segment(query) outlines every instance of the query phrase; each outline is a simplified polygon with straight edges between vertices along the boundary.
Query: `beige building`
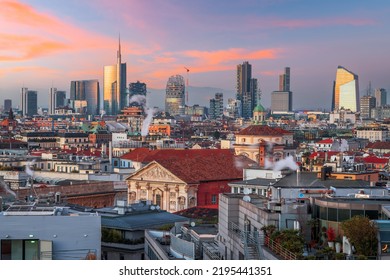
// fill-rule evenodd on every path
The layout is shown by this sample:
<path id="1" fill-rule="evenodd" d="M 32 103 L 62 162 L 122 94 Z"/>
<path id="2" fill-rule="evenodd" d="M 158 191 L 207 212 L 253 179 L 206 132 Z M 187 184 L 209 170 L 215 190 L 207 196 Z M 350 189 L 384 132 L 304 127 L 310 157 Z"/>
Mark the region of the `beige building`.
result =
<path id="1" fill-rule="evenodd" d="M 280 155 L 277 157 L 284 158 L 283 151 L 283 147 L 280 149 L 276 146 L 293 146 L 293 133 L 278 127 L 272 127 L 265 125 L 252 125 L 240 131 L 236 136 L 236 140 L 234 145 L 235 155 L 244 155 L 251 159 L 255 161 L 259 161 L 259 147 L 261 141 L 266 141 L 268 148 L 272 148 L 273 151 L 279 150 Z"/>

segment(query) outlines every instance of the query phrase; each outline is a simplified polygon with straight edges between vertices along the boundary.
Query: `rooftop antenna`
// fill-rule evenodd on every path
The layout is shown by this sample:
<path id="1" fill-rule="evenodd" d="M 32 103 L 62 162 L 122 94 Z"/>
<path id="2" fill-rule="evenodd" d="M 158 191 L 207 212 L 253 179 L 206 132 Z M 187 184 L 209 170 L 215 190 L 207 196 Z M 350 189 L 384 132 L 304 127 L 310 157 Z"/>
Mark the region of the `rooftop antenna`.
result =
<path id="1" fill-rule="evenodd" d="M 189 79 L 189 72 L 190 70 L 188 68 L 184 67 L 185 68 L 187 73 L 186 88 L 186 101 L 187 105 L 189 105 L 188 102 L 188 95 Z"/>

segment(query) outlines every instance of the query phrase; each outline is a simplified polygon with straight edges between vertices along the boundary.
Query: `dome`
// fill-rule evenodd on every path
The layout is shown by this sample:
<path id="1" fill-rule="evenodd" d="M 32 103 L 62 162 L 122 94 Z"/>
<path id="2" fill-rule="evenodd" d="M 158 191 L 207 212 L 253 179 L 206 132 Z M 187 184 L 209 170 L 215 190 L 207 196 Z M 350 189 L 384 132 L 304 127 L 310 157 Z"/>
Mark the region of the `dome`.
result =
<path id="1" fill-rule="evenodd" d="M 254 112 L 265 112 L 266 111 L 264 107 L 260 104 L 259 104 L 254 108 Z"/>

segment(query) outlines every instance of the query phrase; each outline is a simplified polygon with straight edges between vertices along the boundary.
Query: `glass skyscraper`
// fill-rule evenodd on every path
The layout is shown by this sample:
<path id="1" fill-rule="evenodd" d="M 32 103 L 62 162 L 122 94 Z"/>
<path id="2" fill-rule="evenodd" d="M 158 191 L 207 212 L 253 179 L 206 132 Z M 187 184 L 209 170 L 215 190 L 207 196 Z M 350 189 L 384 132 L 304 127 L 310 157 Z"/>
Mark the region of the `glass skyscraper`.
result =
<path id="1" fill-rule="evenodd" d="M 341 66 L 338 66 L 336 74 L 336 79 L 334 83 L 334 88 L 332 102 L 333 100 L 332 110 L 338 110 L 342 108 L 352 110 L 350 111 L 357 112 L 359 109 L 359 91 L 358 76 L 352 72 Z"/>
<path id="2" fill-rule="evenodd" d="M 117 61 L 116 65 L 104 66 L 104 82 L 103 80 L 104 102 L 103 107 L 107 115 L 115 115 L 119 113 L 124 107 L 128 106 L 127 101 L 128 101 L 127 97 L 126 86 L 127 85 L 126 78 L 126 63 L 121 63 L 121 50 L 120 39 L 119 42 L 119 47 L 117 53 Z"/>
<path id="3" fill-rule="evenodd" d="M 177 76 L 171 76 L 168 80 L 166 87 L 165 110 L 167 112 L 171 115 L 173 116 L 178 115 L 183 115 L 185 112 L 185 84 L 183 76 L 179 75 L 175 75 Z"/>
<path id="4" fill-rule="evenodd" d="M 82 80 L 80 81 L 71 81 L 70 96 L 70 101 L 72 105 L 76 112 L 88 115 L 98 115 L 100 110 L 100 99 L 99 80 Z"/>
<path id="5" fill-rule="evenodd" d="M 21 99 L 22 115 L 25 116 L 32 116 L 37 114 L 38 112 L 37 99 L 37 91 L 32 91 L 27 88 L 22 88 Z"/>

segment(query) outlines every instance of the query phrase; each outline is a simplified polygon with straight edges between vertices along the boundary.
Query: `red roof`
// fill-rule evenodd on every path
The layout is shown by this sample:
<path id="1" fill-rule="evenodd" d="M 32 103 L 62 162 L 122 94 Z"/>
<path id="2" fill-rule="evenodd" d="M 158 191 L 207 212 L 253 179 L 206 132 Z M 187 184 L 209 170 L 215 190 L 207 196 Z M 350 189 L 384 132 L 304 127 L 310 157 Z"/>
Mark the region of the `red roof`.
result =
<path id="1" fill-rule="evenodd" d="M 213 149 L 211 150 L 158 150 L 150 151 L 147 156 L 143 157 L 143 161 L 155 161 L 179 178 L 187 183 L 198 183 L 202 181 L 215 181 L 239 179 L 243 179 L 243 169 L 255 164 L 255 162 L 244 156 L 235 156 L 230 150 L 224 149 Z M 142 156 L 138 152 L 137 155 Z"/>
<path id="2" fill-rule="evenodd" d="M 368 149 L 390 149 L 390 142 L 382 142 L 376 141 L 378 142 L 371 142 L 365 147 Z"/>
<path id="3" fill-rule="evenodd" d="M 333 142 L 333 139 L 329 138 L 328 139 L 324 139 L 316 143 L 319 144 L 333 144 L 334 140 Z"/>
<path id="4" fill-rule="evenodd" d="M 389 158 L 381 158 L 374 156 L 366 156 L 368 157 L 363 157 L 361 158 L 364 163 L 381 164 L 387 164 L 389 162 Z"/>
<path id="5" fill-rule="evenodd" d="M 319 158 L 324 158 L 325 160 L 325 155 L 327 152 L 328 159 L 330 159 L 330 157 L 341 153 L 337 151 L 331 151 L 325 152 L 319 151 L 317 152 L 313 152 L 309 157 L 310 159 Z"/>
<path id="6" fill-rule="evenodd" d="M 251 125 L 237 133 L 237 135 L 244 135 L 271 136 L 281 136 L 285 134 L 294 134 L 291 132 L 278 127 L 272 127 L 265 125 Z"/>

